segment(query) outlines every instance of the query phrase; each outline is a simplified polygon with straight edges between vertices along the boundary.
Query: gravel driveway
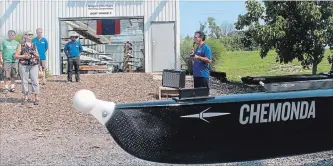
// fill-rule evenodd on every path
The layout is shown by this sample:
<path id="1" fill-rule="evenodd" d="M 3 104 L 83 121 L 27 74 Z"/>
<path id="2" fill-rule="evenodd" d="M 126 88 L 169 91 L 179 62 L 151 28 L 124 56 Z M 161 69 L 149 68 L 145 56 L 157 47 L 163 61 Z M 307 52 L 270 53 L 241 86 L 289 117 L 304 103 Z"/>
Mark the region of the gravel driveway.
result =
<path id="1" fill-rule="evenodd" d="M 41 102 L 39 106 L 28 105 L 23 107 L 19 101 L 20 97 L 20 92 L 4 94 L 0 93 L 0 165 L 72 165 L 167 165 L 149 162 L 138 159 L 128 154 L 118 147 L 108 133 L 106 129 L 98 123 L 96 119 L 89 115 L 76 112 L 71 105 L 71 100 L 75 92 L 81 89 L 89 89 L 94 91 L 99 99 L 113 101 L 119 103 L 153 100 L 156 100 L 156 91 L 161 82 L 152 80 L 152 75 L 146 74 L 135 74 L 87 75 L 82 75 L 82 83 L 67 84 L 65 76 L 51 77 L 47 85 L 42 87 Z M 220 165 L 326 165 L 333 166 L 333 150 L 328 152 L 318 153 L 294 157 L 280 158 L 250 162 L 219 164 Z M 234 84 L 220 84 L 219 90 L 212 89 L 212 94 L 242 93 L 246 91 L 262 91 L 257 87 L 247 87 Z M 192 86 L 189 82 L 187 86 Z"/>

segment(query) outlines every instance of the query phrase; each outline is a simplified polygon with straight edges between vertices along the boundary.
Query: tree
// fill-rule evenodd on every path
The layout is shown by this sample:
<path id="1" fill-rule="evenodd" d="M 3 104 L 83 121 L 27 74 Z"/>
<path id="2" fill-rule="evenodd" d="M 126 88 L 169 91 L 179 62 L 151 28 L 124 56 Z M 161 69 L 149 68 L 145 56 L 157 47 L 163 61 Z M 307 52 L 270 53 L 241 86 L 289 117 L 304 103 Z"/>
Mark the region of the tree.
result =
<path id="1" fill-rule="evenodd" d="M 333 56 L 328 56 L 328 60 L 331 65 L 331 71 L 333 71 Z"/>
<path id="2" fill-rule="evenodd" d="M 260 55 L 263 59 L 271 49 L 275 49 L 278 55 L 277 60 L 281 63 L 288 63 L 296 59 L 300 61 L 309 60 L 307 61 L 313 65 L 312 73 L 316 74 L 318 65 L 322 60 L 324 56 L 325 48 L 329 44 L 332 48 L 332 42 L 329 42 L 329 36 L 333 35 L 332 31 L 328 31 L 333 24 L 333 3 L 326 1 L 264 1 L 263 6 L 257 1 L 251 1 L 253 0 L 245 2 L 248 13 L 238 16 L 238 20 L 235 24 L 235 28 L 239 30 L 247 28 L 245 31 L 246 38 L 251 38 L 260 45 Z M 264 22 L 264 24 L 260 24 L 260 20 Z"/>
<path id="3" fill-rule="evenodd" d="M 206 22 L 204 23 L 200 22 L 200 25 L 199 30 L 204 32 L 207 34 L 207 38 L 213 38 L 218 39 L 222 43 L 226 50 L 230 51 L 249 50 L 253 50 L 257 49 L 257 44 L 253 40 L 245 38 L 244 36 L 244 32 L 242 31 L 236 31 L 233 24 L 232 23 L 224 22 L 219 26 L 218 25 L 214 17 L 208 17 Z"/>
<path id="4" fill-rule="evenodd" d="M 222 58 L 223 54 L 225 51 L 225 49 L 223 45 L 219 39 L 214 38 L 210 38 L 206 40 L 206 43 L 210 46 L 212 53 L 212 70 L 215 70 L 215 67 Z"/>
<path id="5" fill-rule="evenodd" d="M 200 26 L 199 31 L 201 31 L 205 33 L 206 35 L 207 33 L 207 29 L 206 31 L 207 26 L 207 22 L 204 23 L 200 22 Z"/>
<path id="6" fill-rule="evenodd" d="M 333 32 L 333 26 L 329 26 L 327 31 L 329 32 L 327 33 L 326 33 L 328 41 L 327 39 L 328 43 L 329 42 L 328 44 L 330 48 L 331 55 L 327 58 L 329 62 L 331 65 L 331 70 L 333 73 L 333 34 L 332 36 Z"/>
<path id="7" fill-rule="evenodd" d="M 220 25 L 219 27 L 215 21 L 215 18 L 213 17 L 208 17 L 208 27 L 210 30 L 210 34 L 207 36 L 219 39 L 222 37 L 222 31 Z"/>
<path id="8" fill-rule="evenodd" d="M 235 29 L 233 24 L 232 23 L 224 22 L 220 25 L 221 33 L 221 34 L 226 36 L 231 34 L 235 32 Z"/>
<path id="9" fill-rule="evenodd" d="M 182 42 L 180 46 L 180 51 L 182 63 L 184 65 L 186 65 L 186 70 L 187 74 L 192 74 L 192 58 L 190 56 L 191 50 L 193 46 L 193 42 L 194 42 L 192 37 L 188 36 L 186 36 L 186 37 L 182 39 Z"/>

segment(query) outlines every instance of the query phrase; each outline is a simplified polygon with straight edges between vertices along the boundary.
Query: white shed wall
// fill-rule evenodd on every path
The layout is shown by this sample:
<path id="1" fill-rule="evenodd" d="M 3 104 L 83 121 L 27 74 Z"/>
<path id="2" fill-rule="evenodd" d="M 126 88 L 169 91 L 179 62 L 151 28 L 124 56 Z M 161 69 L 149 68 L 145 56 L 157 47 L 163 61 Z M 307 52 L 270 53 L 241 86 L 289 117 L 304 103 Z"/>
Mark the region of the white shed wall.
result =
<path id="1" fill-rule="evenodd" d="M 4 38 L 5 40 L 6 34 L 5 30 L 2 25 L 4 24 L 5 20 L 2 18 L 4 14 L 5 8 L 4 1 L 0 0 L 0 40 L 1 42 Z"/>
<path id="2" fill-rule="evenodd" d="M 139 1 L 133 0 L 131 1 L 127 0 L 117 1 L 95 0 L 78 1 L 68 0 L 23 0 L 19 1 L 15 0 L 1 0 L 0 3 L 0 32 L 0 36 L 6 36 L 6 32 L 11 29 L 20 32 L 30 30 L 34 32 L 36 28 L 40 28 L 44 29 L 44 35 L 49 41 L 49 49 L 47 54 L 48 58 L 48 67 L 51 73 L 55 75 L 59 75 L 61 71 L 60 64 L 60 39 L 59 35 L 60 31 L 59 26 L 59 18 L 83 17 L 87 17 L 87 11 L 86 6 L 89 4 L 115 4 L 115 17 L 144 16 L 145 58 L 145 68 L 146 72 L 152 72 L 151 33 L 151 21 L 176 21 L 176 56 L 178 60 L 176 66 L 180 69 L 180 47 L 179 4 L 179 0 L 160 1 L 162 0 L 151 0 Z"/>

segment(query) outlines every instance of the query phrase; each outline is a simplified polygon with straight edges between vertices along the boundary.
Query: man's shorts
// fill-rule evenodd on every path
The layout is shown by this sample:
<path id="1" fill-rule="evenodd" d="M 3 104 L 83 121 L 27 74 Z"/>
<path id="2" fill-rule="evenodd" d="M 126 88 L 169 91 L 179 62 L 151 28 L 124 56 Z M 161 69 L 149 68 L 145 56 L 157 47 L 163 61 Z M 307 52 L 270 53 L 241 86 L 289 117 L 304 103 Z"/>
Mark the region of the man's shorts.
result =
<path id="1" fill-rule="evenodd" d="M 4 70 L 4 77 L 8 79 L 12 78 L 16 78 L 18 74 L 18 63 L 16 63 L 4 62 L 3 66 Z"/>
<path id="2" fill-rule="evenodd" d="M 46 60 L 41 60 L 40 63 L 40 67 L 42 70 L 46 70 Z"/>

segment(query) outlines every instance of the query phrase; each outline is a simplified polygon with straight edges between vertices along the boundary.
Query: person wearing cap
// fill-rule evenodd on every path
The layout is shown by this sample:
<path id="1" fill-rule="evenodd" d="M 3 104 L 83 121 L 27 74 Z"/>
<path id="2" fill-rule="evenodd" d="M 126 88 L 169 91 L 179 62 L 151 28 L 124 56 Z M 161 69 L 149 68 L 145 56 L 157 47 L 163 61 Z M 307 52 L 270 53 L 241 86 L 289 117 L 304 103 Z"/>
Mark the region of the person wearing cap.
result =
<path id="1" fill-rule="evenodd" d="M 79 68 L 80 60 L 80 55 L 83 50 L 83 48 L 80 42 L 78 41 L 77 40 L 79 36 L 78 34 L 74 33 L 73 32 L 70 36 L 70 41 L 67 43 L 66 44 L 64 48 L 64 52 L 67 57 L 68 69 L 68 79 L 67 77 L 68 82 L 72 82 L 72 73 L 73 67 L 74 67 L 76 82 L 79 82 L 80 80 Z"/>
<path id="2" fill-rule="evenodd" d="M 32 42 L 33 34 L 31 31 L 27 31 L 22 37 L 22 42 L 19 47 L 18 47 L 14 56 L 17 59 L 19 59 L 19 67 L 21 79 L 21 84 L 23 100 L 23 104 L 27 103 L 29 99 L 28 95 L 30 94 L 29 91 L 29 77 L 31 80 L 31 87 L 32 93 L 34 96 L 33 102 L 35 106 L 39 104 L 39 99 L 38 95 L 40 90 L 39 83 L 38 75 L 39 69 L 39 56 L 38 51 L 35 44 Z"/>
<path id="3" fill-rule="evenodd" d="M 18 42 L 13 38 L 16 36 L 16 32 L 13 30 L 9 30 L 8 33 L 8 39 L 2 41 L 1 45 L 0 46 L 0 65 L 2 65 L 4 70 L 4 77 L 5 91 L 6 93 L 9 89 L 9 87 L 8 82 L 11 81 L 10 90 L 12 92 L 16 91 L 15 90 L 15 80 L 17 76 L 18 72 L 17 67 L 18 65 L 16 60 L 13 55 L 16 51 L 17 47 L 19 46 L 19 42 Z"/>
<path id="4" fill-rule="evenodd" d="M 46 83 L 45 75 L 46 67 L 46 53 L 48 49 L 48 40 L 44 37 L 43 36 L 43 30 L 41 28 L 37 28 L 36 30 L 37 36 L 32 41 L 36 46 L 39 54 L 40 60 L 40 70 L 43 74 L 42 80 L 42 84 L 45 85 Z"/>

